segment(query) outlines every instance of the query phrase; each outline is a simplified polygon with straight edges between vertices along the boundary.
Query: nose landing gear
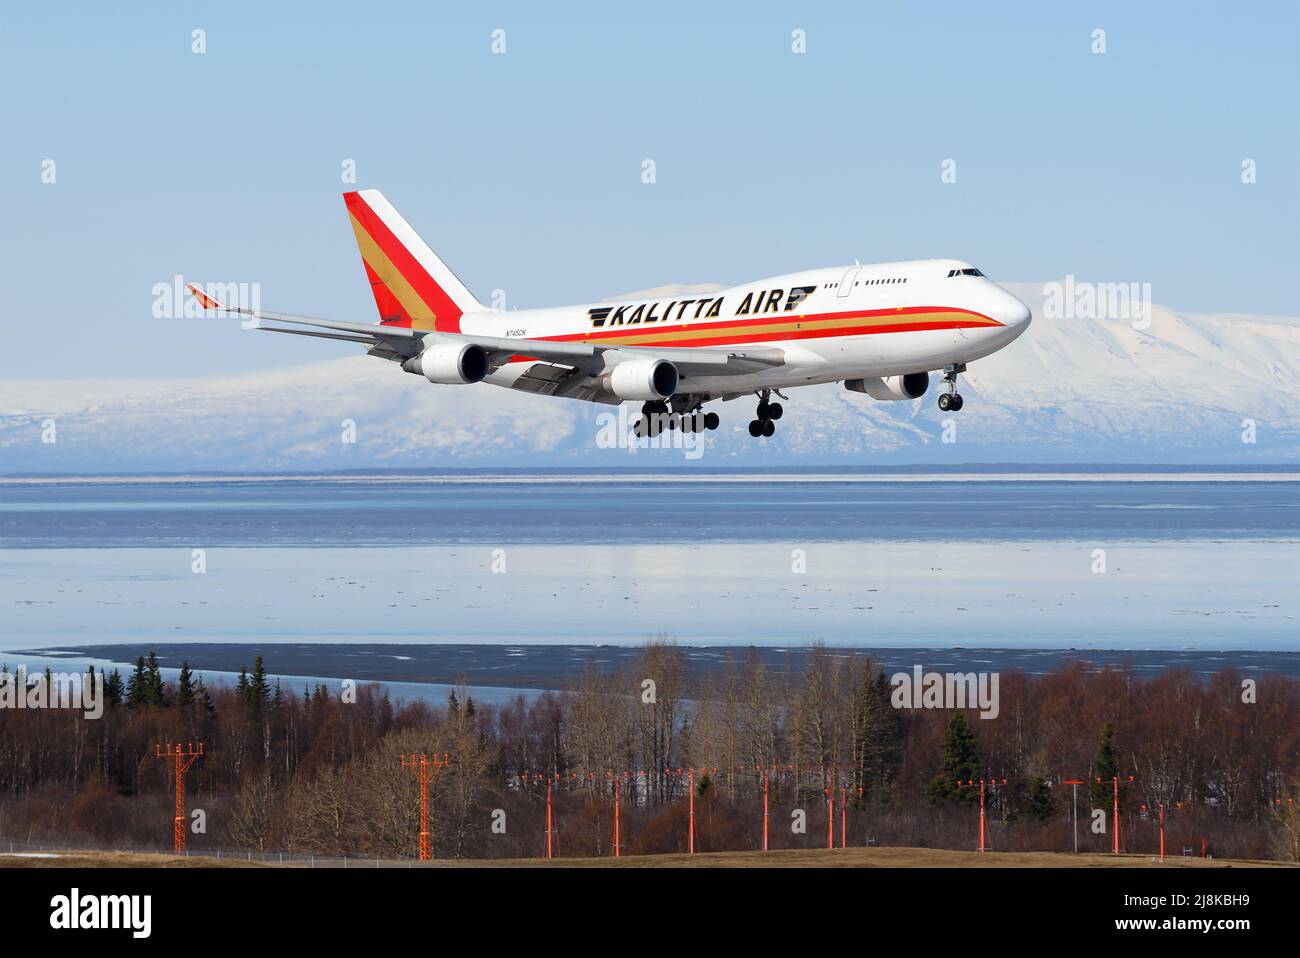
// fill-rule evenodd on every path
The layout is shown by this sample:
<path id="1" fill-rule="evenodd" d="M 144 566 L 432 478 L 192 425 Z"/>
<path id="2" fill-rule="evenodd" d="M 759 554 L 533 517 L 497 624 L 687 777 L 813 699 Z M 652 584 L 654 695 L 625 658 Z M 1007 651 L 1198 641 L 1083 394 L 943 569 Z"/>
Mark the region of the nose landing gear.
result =
<path id="1" fill-rule="evenodd" d="M 946 385 L 947 391 L 939 394 L 937 404 L 941 411 L 960 411 L 964 403 L 961 395 L 956 392 L 956 383 L 958 374 L 966 370 L 966 363 L 945 365 L 943 372 L 943 378 Z"/>
<path id="2" fill-rule="evenodd" d="M 756 438 L 761 437 L 769 438 L 774 435 L 775 430 L 774 421 L 780 419 L 783 414 L 783 406 L 779 403 L 769 401 L 770 390 L 763 390 L 760 394 L 760 400 L 756 412 L 757 418 L 749 423 L 749 432 L 751 436 Z"/>

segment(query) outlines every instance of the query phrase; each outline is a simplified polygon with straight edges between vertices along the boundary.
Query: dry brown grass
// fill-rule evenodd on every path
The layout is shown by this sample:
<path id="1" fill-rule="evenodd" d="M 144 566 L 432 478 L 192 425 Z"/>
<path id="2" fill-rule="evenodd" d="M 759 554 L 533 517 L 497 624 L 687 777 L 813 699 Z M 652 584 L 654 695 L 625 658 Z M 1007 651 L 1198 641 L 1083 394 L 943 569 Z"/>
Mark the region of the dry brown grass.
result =
<path id="1" fill-rule="evenodd" d="M 640 856 L 626 856 L 619 859 L 533 859 L 490 862 L 446 862 L 452 865 L 472 864 L 507 867 L 769 867 L 944 868 L 953 867 L 1076 868 L 1149 867 L 1157 864 L 1147 855 L 1128 855 L 1040 853 L 986 853 L 903 847 L 879 847 L 875 848 L 758 851 Z M 1162 867 L 1193 868 L 1255 867 L 1287 867 L 1280 862 L 1189 858 L 1168 858 Z"/>
<path id="2" fill-rule="evenodd" d="M 73 851 L 54 853 L 57 857 L 34 857 L 0 853 L 0 868 L 99 868 L 122 867 L 139 868 L 262 867 L 257 863 L 236 860 L 159 854 L 112 852 L 90 852 Z"/>
<path id="3" fill-rule="evenodd" d="M 469 867 L 532 868 L 775 867 L 938 868 L 961 867 L 1023 868 L 1095 868 L 1156 867 L 1151 856 L 1091 854 L 973 852 L 901 847 L 876 848 L 780 850 L 768 852 L 721 852 L 715 853 L 627 856 L 620 858 L 560 858 L 549 861 L 541 858 L 501 860 L 438 860 L 424 867 Z M 227 859 L 110 852 L 66 852 L 55 858 L 28 858 L 0 854 L 0 868 L 121 867 L 144 868 L 191 867 L 278 867 L 272 864 Z M 1280 862 L 1176 857 L 1157 867 L 1171 868 L 1292 867 Z M 367 867 L 370 860 L 352 859 L 352 867 Z M 383 865 L 409 866 L 409 861 L 387 861 Z M 283 867 L 305 867 L 305 863 L 293 862 Z"/>

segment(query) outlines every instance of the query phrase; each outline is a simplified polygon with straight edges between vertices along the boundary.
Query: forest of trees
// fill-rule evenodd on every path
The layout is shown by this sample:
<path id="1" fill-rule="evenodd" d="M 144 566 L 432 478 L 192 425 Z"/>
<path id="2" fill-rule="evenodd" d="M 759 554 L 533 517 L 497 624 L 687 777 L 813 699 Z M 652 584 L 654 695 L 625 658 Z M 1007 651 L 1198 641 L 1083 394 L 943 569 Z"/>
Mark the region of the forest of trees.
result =
<path id="1" fill-rule="evenodd" d="M 888 676 L 874 663 L 814 647 L 796 668 L 775 668 L 739 650 L 718 670 L 691 681 L 685 655 L 670 642 L 653 642 L 623 671 L 584 670 L 562 691 L 487 707 L 462 688 L 443 706 L 393 701 L 379 686 L 362 686 L 347 697 L 321 687 L 293 688 L 270 682 L 259 658 L 234 686 L 208 686 L 186 666 L 175 681 L 164 681 L 153 655 L 106 682 L 109 705 L 97 721 L 71 709 L 0 710 L 0 840 L 91 847 L 166 847 L 171 843 L 171 766 L 154 754 L 160 742 L 204 743 L 204 754 L 188 775 L 188 806 L 202 811 L 207 832 L 190 835 L 189 847 L 413 858 L 419 829 L 418 781 L 399 759 L 420 752 L 451 757 L 430 787 L 434 857 L 531 858 L 545 853 L 546 779 L 552 778 L 557 855 L 611 855 L 614 787 L 619 787 L 624 854 L 685 851 L 688 788 L 694 783 L 698 851 L 760 848 L 763 769 L 768 769 L 771 848 L 825 846 L 832 776 L 849 843 L 973 848 L 979 791 L 957 783 L 986 777 L 999 783 L 987 796 L 993 850 L 1071 850 L 1071 777 L 1092 784 L 1079 790 L 1080 848 L 1106 852 L 1111 837 L 1091 831 L 1093 808 L 1111 812 L 1113 776 L 1121 779 L 1122 844 L 1130 852 L 1151 852 L 1159 837 L 1143 806 L 1167 805 L 1166 840 L 1172 854 L 1205 846 L 1217 857 L 1300 859 L 1300 768 L 1300 682 L 1286 676 L 1261 676 L 1254 701 L 1243 701 L 1242 678 L 1230 669 L 1204 679 L 1175 669 L 1147 678 L 1123 668 L 1092 671 L 1079 662 L 1042 676 L 1002 672 L 999 717 L 984 721 L 976 711 L 894 709 Z M 799 809 L 807 823 L 802 834 L 792 829 Z"/>

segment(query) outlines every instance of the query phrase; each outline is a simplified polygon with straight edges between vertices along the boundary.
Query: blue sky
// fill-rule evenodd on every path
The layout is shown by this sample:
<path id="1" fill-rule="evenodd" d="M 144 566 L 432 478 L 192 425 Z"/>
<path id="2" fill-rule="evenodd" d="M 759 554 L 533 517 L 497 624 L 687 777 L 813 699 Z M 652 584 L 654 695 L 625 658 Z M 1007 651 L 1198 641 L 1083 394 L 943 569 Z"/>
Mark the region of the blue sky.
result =
<path id="1" fill-rule="evenodd" d="M 498 287 L 517 308 L 578 302 L 671 282 L 735 282 L 812 266 L 933 256 L 961 256 L 1001 281 L 1040 281 L 1072 273 L 1084 280 L 1150 283 L 1154 300 L 1181 310 L 1300 313 L 1300 13 L 1297 4 L 970 3 L 738 4 L 271 4 L 266 3 L 28 4 L 0 14 L 0 176 L 0 271 L 8 300 L 0 324 L 0 376 L 44 378 L 234 373 L 340 355 L 338 345 L 252 335 L 215 320 L 165 321 L 151 317 L 152 285 L 180 273 L 193 280 L 260 282 L 263 307 L 370 322 L 374 311 L 340 198 L 342 161 L 356 160 L 359 187 L 379 187 L 482 299 Z M 1244 158 L 1258 162 L 1258 183 L 1240 183 Z M 506 31 L 507 54 L 490 53 L 492 30 Z M 790 52 L 793 29 L 806 30 L 807 54 Z M 206 30 L 207 53 L 191 53 L 192 29 Z M 940 163 L 956 160 L 957 183 L 941 183 Z M 1107 53 L 1091 53 L 1091 32 L 1105 29 Z M 640 182 L 644 158 L 656 161 L 657 183 Z M 41 183 L 43 160 L 55 159 L 57 182 Z"/>

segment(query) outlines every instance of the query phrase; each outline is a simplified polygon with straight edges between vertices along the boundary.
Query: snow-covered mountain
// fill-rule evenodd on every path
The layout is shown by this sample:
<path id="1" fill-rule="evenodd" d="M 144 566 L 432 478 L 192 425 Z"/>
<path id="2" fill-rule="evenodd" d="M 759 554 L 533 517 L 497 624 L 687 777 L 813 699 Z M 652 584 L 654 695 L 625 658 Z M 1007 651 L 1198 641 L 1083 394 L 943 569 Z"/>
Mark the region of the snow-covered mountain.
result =
<path id="1" fill-rule="evenodd" d="M 918 402 L 882 403 L 835 385 L 795 390 L 773 440 L 755 441 L 745 431 L 753 406 L 747 399 L 719 405 L 724 423 L 697 458 L 680 449 L 603 449 L 599 440 L 610 407 L 544 399 L 488 386 L 435 387 L 387 362 L 356 355 L 270 373 L 206 379 L 16 381 L 0 383 L 0 473 L 488 467 L 493 466 L 633 466 L 1020 462 L 1275 463 L 1300 461 L 1300 320 L 1288 317 L 1182 314 L 1154 305 L 1146 329 L 1121 320 L 1051 318 L 1043 308 L 1044 284 L 1012 284 L 1008 287 L 1033 309 L 1033 325 L 1014 345 L 971 366 L 960 387 L 967 401 L 961 413 L 943 414 L 934 406 L 934 391 Z M 944 419 L 957 427 L 944 442 Z M 1250 420 L 1256 441 L 1243 442 Z M 291 356 L 292 342 L 277 345 Z"/>

